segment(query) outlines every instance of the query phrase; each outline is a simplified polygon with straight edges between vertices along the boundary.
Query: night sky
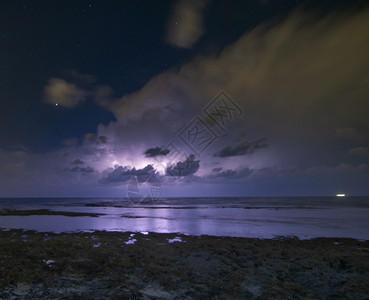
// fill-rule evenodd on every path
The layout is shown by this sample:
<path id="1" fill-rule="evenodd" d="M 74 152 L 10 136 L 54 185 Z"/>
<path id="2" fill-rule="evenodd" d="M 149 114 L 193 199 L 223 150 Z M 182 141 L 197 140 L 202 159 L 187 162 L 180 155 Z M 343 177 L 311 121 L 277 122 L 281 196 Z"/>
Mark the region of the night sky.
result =
<path id="1" fill-rule="evenodd" d="M 142 187 L 155 186 L 166 197 L 200 196 L 315 196 L 342 193 L 349 195 L 369 195 L 369 7 L 366 1 L 303 1 L 275 0 L 221 1 L 212 0 L 146 1 L 22 1 L 2 0 L 0 4 L 0 197 L 127 197 L 133 178 Z"/>

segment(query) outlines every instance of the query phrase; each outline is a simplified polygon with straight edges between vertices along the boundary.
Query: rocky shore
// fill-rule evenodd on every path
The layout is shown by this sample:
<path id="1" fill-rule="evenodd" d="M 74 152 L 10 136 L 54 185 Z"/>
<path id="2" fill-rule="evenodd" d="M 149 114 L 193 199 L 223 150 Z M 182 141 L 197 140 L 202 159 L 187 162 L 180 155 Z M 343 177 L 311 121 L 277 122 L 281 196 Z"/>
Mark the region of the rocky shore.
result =
<path id="1" fill-rule="evenodd" d="M 258 239 L 203 236 L 197 237 L 177 234 L 102 232 L 55 234 L 16 230 L 1 230 L 0 235 L 0 299 L 7 299 L 195 299 L 369 299 L 369 241 L 360 241 L 352 239 L 325 238 L 302 240 L 296 238 Z"/>

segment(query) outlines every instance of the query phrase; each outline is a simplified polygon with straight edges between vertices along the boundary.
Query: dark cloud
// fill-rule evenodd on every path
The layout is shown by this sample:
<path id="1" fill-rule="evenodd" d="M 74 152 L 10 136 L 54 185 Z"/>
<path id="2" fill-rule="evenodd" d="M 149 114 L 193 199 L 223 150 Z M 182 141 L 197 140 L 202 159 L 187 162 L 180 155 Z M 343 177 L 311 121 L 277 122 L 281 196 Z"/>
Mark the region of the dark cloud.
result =
<path id="1" fill-rule="evenodd" d="M 66 168 L 62 169 L 65 171 L 72 172 L 79 172 L 84 174 L 88 173 L 92 173 L 96 172 L 93 168 L 88 166 L 84 167 L 82 167 L 77 165 L 71 168 Z"/>
<path id="2" fill-rule="evenodd" d="M 85 165 L 85 162 L 80 159 L 76 159 L 71 162 L 71 164 L 74 166 L 71 168 L 64 168 L 64 171 L 74 172 L 87 173 L 91 173 L 96 172 L 92 167 L 88 166 L 82 166 Z"/>
<path id="3" fill-rule="evenodd" d="M 152 165 L 148 165 L 142 169 L 130 168 L 126 166 L 117 166 L 113 168 L 115 169 L 109 169 L 104 172 L 103 177 L 101 181 L 103 183 L 125 183 L 129 181 L 132 177 L 136 177 L 137 181 L 140 182 L 146 182 L 152 175 L 156 173 L 156 171 L 153 167 Z"/>
<path id="4" fill-rule="evenodd" d="M 81 165 L 85 163 L 83 161 L 79 159 L 75 159 L 72 163 L 74 165 Z"/>
<path id="5" fill-rule="evenodd" d="M 197 172 L 200 166 L 200 162 L 199 160 L 195 160 L 195 156 L 194 155 L 190 155 L 184 162 L 180 161 L 175 165 L 171 166 L 166 169 L 166 175 L 169 176 L 179 176 L 179 177 L 192 175 L 193 174 Z"/>
<path id="6" fill-rule="evenodd" d="M 85 142 L 90 143 L 102 144 L 106 144 L 108 140 L 108 138 L 107 137 L 102 135 L 98 135 L 94 133 L 87 133 L 84 138 Z"/>
<path id="7" fill-rule="evenodd" d="M 99 136 L 97 140 L 97 142 L 102 144 L 106 144 L 108 139 L 107 138 L 106 136 Z"/>
<path id="8" fill-rule="evenodd" d="M 209 175 L 204 178 L 205 180 L 224 179 L 235 179 L 244 178 L 248 176 L 252 173 L 251 169 L 246 167 L 246 168 L 239 169 L 235 170 L 229 169 L 224 170 L 221 168 L 217 168 L 213 169 L 213 173 Z"/>
<path id="9" fill-rule="evenodd" d="M 264 148 L 268 146 L 265 142 L 266 138 L 262 138 L 252 142 L 246 141 L 243 142 L 234 147 L 228 146 L 224 148 L 217 153 L 214 154 L 215 157 L 221 157 L 240 156 L 245 155 L 253 153 L 258 149 Z"/>
<path id="10" fill-rule="evenodd" d="M 169 154 L 170 150 L 168 149 L 163 148 L 159 147 L 154 147 L 156 148 L 150 148 L 146 150 L 144 154 L 145 154 L 146 157 L 167 156 L 165 155 Z"/>
<path id="11" fill-rule="evenodd" d="M 237 171 L 228 169 L 229 170 L 224 170 L 220 172 L 218 172 L 213 176 L 218 178 L 220 177 L 224 177 L 227 178 L 236 176 L 237 175 Z"/>
<path id="12" fill-rule="evenodd" d="M 69 171 L 76 172 L 88 173 L 92 173 L 96 171 L 93 168 L 89 167 L 82 167 L 76 166 L 70 169 L 69 170 Z"/>
<path id="13" fill-rule="evenodd" d="M 242 167 L 244 168 L 232 169 L 214 168 L 212 173 L 205 175 L 199 176 L 194 174 L 190 174 L 187 176 L 181 176 L 183 177 L 175 176 L 167 177 L 171 183 L 206 183 L 217 184 L 221 183 L 222 184 L 232 182 L 239 182 L 243 181 L 256 171 L 248 167 Z"/>

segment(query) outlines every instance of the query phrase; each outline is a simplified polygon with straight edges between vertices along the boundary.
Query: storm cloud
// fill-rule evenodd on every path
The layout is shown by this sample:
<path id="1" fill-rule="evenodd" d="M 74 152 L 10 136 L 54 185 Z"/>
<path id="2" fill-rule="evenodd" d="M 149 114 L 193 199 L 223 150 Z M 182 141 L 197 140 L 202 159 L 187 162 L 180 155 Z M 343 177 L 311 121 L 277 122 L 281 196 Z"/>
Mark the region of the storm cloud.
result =
<path id="1" fill-rule="evenodd" d="M 209 175 L 204 178 L 205 180 L 210 181 L 215 180 L 240 179 L 247 177 L 252 174 L 252 169 L 251 169 L 247 167 L 239 169 L 232 170 L 234 169 L 228 169 L 224 170 L 221 168 L 214 168 L 212 174 Z"/>
<path id="2" fill-rule="evenodd" d="M 150 157 L 165 156 L 168 154 L 169 154 L 170 150 L 168 149 L 163 148 L 159 147 L 154 147 L 156 148 L 150 148 L 146 150 L 144 154 L 145 154 L 146 157 Z"/>
<path id="3" fill-rule="evenodd" d="M 268 146 L 265 142 L 267 140 L 264 138 L 251 142 L 245 141 L 241 143 L 234 147 L 228 146 L 220 150 L 218 153 L 214 154 L 215 157 L 221 157 L 240 156 L 254 153 L 257 149 L 259 149 L 264 148 Z"/>
<path id="4" fill-rule="evenodd" d="M 138 182 L 145 182 L 154 172 L 155 174 L 155 170 L 152 165 L 148 165 L 142 169 L 130 168 L 126 166 L 116 166 L 112 169 L 109 169 L 104 172 L 103 173 L 103 178 L 101 179 L 101 183 L 127 183 L 132 177 L 136 177 Z"/>
<path id="5" fill-rule="evenodd" d="M 32 157 L 25 151 L 9 152 L 4 150 L 1 157 L 3 177 L 12 186 L 23 184 L 21 180 L 28 180 L 29 186 L 33 186 L 32 178 L 46 178 L 51 187 L 58 178 L 54 170 L 61 170 L 68 164 L 70 173 L 60 171 L 63 181 L 76 181 L 77 176 L 97 179 L 92 183 L 125 183 L 134 175 L 141 181 L 157 170 L 153 158 L 160 156 L 162 167 L 161 174 L 169 180 L 190 180 L 191 176 L 217 183 L 221 180 L 230 181 L 240 178 L 252 183 L 246 189 L 243 183 L 239 185 L 239 191 L 265 191 L 267 186 L 272 187 L 268 192 L 280 190 L 276 177 L 283 176 L 287 188 L 296 178 L 295 173 L 282 170 L 301 170 L 301 180 L 295 187 L 305 186 L 304 193 L 308 194 L 317 174 L 322 174 L 320 178 L 337 178 L 337 186 L 344 186 L 353 174 L 359 174 L 357 187 L 368 178 L 368 153 L 369 104 L 368 100 L 369 88 L 369 7 L 360 10 L 334 11 L 329 13 L 315 14 L 301 9 L 293 12 L 285 18 L 262 23 L 241 35 L 238 40 L 216 53 L 196 56 L 176 68 L 168 69 L 150 79 L 141 89 L 116 97 L 112 87 L 95 85 L 95 92 L 89 92 L 76 83 L 84 81 L 94 85 L 92 78 L 78 76 L 71 81 L 55 77 L 50 79 L 44 91 L 48 103 L 74 108 L 89 96 L 115 116 L 110 123 L 101 121 L 100 125 L 85 132 L 97 131 L 65 140 L 61 148 L 44 160 L 39 156 Z M 175 151 L 163 147 L 149 148 L 153 145 L 166 145 L 173 140 L 181 153 L 195 153 L 178 140 L 178 133 L 196 117 L 204 118 L 204 109 L 220 90 L 225 90 L 245 112 L 244 117 L 229 122 L 229 127 L 215 130 L 218 137 L 197 159 L 192 155 L 187 158 L 167 159 Z M 192 48 L 204 32 L 201 22 L 204 6 L 181 1 L 175 6 L 174 23 L 177 15 L 177 7 L 189 5 L 189 28 L 179 28 L 186 23 L 181 21 L 176 28 L 173 23 L 166 39 L 172 44 L 184 48 Z M 236 131 L 248 132 L 235 144 Z M 192 30 L 191 22 L 200 25 L 197 32 Z M 81 162 L 70 165 L 71 160 L 78 157 Z M 367 191 L 366 182 L 361 187 L 360 191 Z M 16 182 L 9 181 L 17 176 L 21 179 Z M 265 141 L 261 136 L 268 137 L 268 146 Z M 91 176 L 80 176 L 82 172 Z M 335 190 L 321 190 L 331 193 Z"/>
<path id="6" fill-rule="evenodd" d="M 72 163 L 74 165 L 81 165 L 85 163 L 83 161 L 79 159 L 75 159 Z"/>
<path id="7" fill-rule="evenodd" d="M 66 170 L 73 172 L 90 173 L 92 173 L 96 171 L 93 168 L 89 167 L 84 167 L 76 166 L 74 167 Z"/>
<path id="8" fill-rule="evenodd" d="M 85 164 L 85 162 L 80 159 L 76 159 L 70 163 L 74 166 L 70 168 L 64 168 L 65 171 L 74 172 L 79 172 L 85 174 L 97 172 L 91 167 L 89 166 L 84 166 Z"/>
<path id="9" fill-rule="evenodd" d="M 182 161 L 177 162 L 175 165 L 169 166 L 166 170 L 166 175 L 169 176 L 180 176 L 178 177 L 188 176 L 196 173 L 198 170 L 200 166 L 200 162 L 199 160 L 195 160 L 195 156 L 194 155 L 190 155 L 186 160 L 182 162 Z"/>
<path id="10" fill-rule="evenodd" d="M 211 171 L 220 158 L 225 158 L 221 164 L 225 171 L 240 168 L 249 168 L 254 170 L 277 166 L 283 169 L 295 165 L 305 167 L 317 165 L 325 158 L 327 166 L 339 164 L 332 153 L 349 152 L 347 162 L 354 164 L 367 163 L 364 155 L 352 155 L 356 153 L 364 153 L 363 149 L 348 150 L 359 147 L 367 148 L 367 143 L 360 133 L 369 127 L 367 115 L 369 87 L 367 83 L 369 76 L 369 39 L 367 29 L 369 25 L 369 8 L 358 11 L 345 12 L 339 11 L 317 15 L 298 9 L 284 19 L 261 24 L 242 35 L 238 40 L 215 55 L 197 57 L 177 70 L 169 70 L 152 78 L 142 89 L 119 99 L 109 106 L 117 121 L 107 126 L 101 126 L 99 133 L 129 144 L 128 135 L 132 127 L 139 128 L 131 139 L 165 144 L 167 137 L 183 128 L 206 107 L 220 90 L 225 90 L 244 111 L 244 116 L 237 121 L 233 120 L 224 132 L 216 131 L 220 138 L 201 154 L 201 165 L 196 172 L 197 176 L 215 176 Z M 166 171 L 167 176 L 179 176 L 182 164 L 170 166 Z M 339 149 L 334 147 L 342 136 L 353 136 L 347 140 L 346 149 Z M 241 130 L 248 133 L 235 145 L 235 132 Z M 232 172 L 223 171 L 224 178 L 232 182 Z M 267 149 L 265 140 L 259 140 L 260 135 L 267 137 Z M 187 171 L 181 170 L 181 176 L 186 176 L 191 168 Z M 185 144 L 180 150 L 189 151 Z"/>

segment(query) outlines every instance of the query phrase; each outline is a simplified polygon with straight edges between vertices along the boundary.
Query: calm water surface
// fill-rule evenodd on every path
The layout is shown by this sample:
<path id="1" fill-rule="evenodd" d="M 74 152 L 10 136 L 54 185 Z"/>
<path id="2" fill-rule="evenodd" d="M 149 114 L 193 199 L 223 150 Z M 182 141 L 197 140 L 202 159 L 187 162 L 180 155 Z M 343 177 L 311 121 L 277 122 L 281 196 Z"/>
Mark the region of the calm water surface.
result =
<path id="1" fill-rule="evenodd" d="M 49 231 L 62 232 L 101 230 L 138 232 L 143 231 L 167 233 L 172 232 L 194 235 L 205 235 L 268 238 L 279 236 L 297 236 L 303 239 L 317 237 L 348 237 L 360 239 L 369 239 L 369 197 L 348 197 L 344 198 L 328 197 L 311 197 L 297 198 L 290 197 L 286 198 L 183 198 L 161 199 L 152 203 L 142 203 L 138 204 L 127 199 L 52 199 L 48 198 L 38 199 L 0 199 L 0 209 L 46 209 L 57 211 L 96 213 L 102 213 L 104 216 L 96 217 L 38 216 L 0 216 L 0 229 L 30 229 L 44 232 Z"/>

